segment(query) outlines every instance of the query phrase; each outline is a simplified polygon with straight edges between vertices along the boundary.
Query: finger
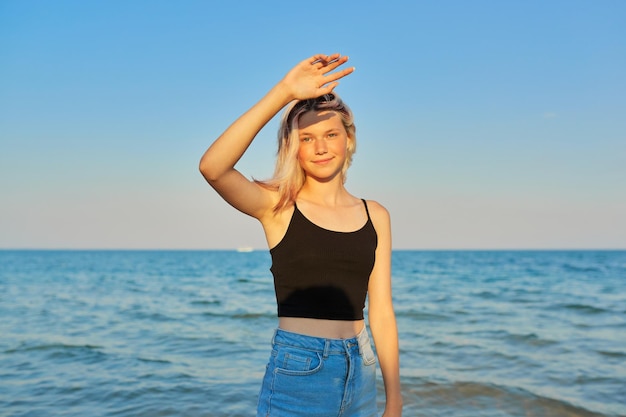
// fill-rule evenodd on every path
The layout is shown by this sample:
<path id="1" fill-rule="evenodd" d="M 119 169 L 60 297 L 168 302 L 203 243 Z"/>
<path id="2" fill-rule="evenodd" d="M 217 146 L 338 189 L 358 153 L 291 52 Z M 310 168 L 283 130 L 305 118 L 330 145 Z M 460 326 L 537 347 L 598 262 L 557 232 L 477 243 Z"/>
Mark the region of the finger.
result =
<path id="1" fill-rule="evenodd" d="M 335 53 L 330 55 L 318 54 L 313 56 L 310 61 L 311 65 L 315 65 L 318 69 L 324 67 L 326 67 L 330 65 L 338 62 L 337 66 L 339 65 L 347 60 L 346 56 L 344 60 L 339 53 Z"/>
<path id="2" fill-rule="evenodd" d="M 328 56 L 327 57 L 327 62 L 329 62 L 329 63 L 341 58 L 341 54 L 337 53 L 335 53 Z"/>
<path id="3" fill-rule="evenodd" d="M 311 65 L 312 64 L 321 59 L 323 59 L 327 56 L 323 54 L 316 54 L 314 55 L 304 61 L 308 61 Z"/>
<path id="4" fill-rule="evenodd" d="M 332 73 L 326 74 L 324 78 L 326 82 L 332 82 L 340 79 L 354 72 L 355 68 L 356 67 L 349 67 Z"/>
<path id="5" fill-rule="evenodd" d="M 331 83 L 324 86 L 319 89 L 320 96 L 331 93 L 334 89 L 339 83 L 335 81 L 336 82 L 331 82 Z"/>
<path id="6" fill-rule="evenodd" d="M 338 56 L 333 59 L 327 62 L 323 70 L 327 73 L 346 63 L 347 62 L 349 58 L 346 56 L 342 56 L 340 57 Z"/>
<path id="7" fill-rule="evenodd" d="M 321 54 L 317 54 L 306 60 L 309 64 L 314 65 L 320 64 L 324 65 L 328 62 L 329 58 L 329 56 L 327 55 Z"/>

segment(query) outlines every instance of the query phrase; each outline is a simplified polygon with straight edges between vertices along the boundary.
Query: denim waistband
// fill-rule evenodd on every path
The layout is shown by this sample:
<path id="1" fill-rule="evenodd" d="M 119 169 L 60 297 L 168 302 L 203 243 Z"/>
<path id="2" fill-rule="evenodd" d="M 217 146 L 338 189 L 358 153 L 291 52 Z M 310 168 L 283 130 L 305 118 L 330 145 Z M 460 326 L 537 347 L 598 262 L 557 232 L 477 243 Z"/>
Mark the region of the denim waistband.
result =
<path id="1" fill-rule="evenodd" d="M 277 345 L 289 346 L 311 351 L 320 352 L 325 357 L 329 355 L 345 354 L 350 352 L 353 347 L 357 347 L 360 354 L 363 350 L 363 346 L 370 343 L 369 336 L 365 327 L 364 327 L 359 334 L 351 338 L 345 339 L 321 338 L 287 331 L 280 328 L 276 329 L 271 343 Z"/>

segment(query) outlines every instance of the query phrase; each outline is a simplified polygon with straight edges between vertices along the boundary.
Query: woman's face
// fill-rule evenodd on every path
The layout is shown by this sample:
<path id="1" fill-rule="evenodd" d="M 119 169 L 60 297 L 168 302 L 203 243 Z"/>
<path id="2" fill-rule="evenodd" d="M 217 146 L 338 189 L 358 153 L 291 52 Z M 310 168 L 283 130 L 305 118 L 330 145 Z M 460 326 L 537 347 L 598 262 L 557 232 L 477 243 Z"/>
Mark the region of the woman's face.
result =
<path id="1" fill-rule="evenodd" d="M 308 177 L 313 177 L 319 180 L 327 181 L 334 178 L 341 173 L 347 154 L 347 145 L 350 140 L 339 115 L 332 111 L 310 111 L 303 114 L 299 119 L 298 124 L 299 138 L 298 161 Z"/>

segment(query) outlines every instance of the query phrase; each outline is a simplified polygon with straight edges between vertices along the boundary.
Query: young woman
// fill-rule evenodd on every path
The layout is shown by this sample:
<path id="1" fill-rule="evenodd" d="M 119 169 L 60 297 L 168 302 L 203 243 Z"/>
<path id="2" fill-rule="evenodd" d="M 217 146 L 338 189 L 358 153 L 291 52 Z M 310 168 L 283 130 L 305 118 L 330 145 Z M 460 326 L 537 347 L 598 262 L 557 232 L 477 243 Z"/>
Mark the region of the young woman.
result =
<path id="1" fill-rule="evenodd" d="M 368 318 L 382 372 L 386 396 L 384 417 L 400 416 L 402 407 L 399 372 L 398 338 L 391 289 L 391 243 L 390 220 L 387 210 L 376 202 L 362 200 L 350 194 L 345 187 L 346 172 L 356 147 L 355 129 L 350 110 L 333 91 L 339 80 L 353 72 L 354 68 L 345 68 L 346 56 L 318 54 L 299 63 L 255 105 L 238 119 L 209 147 L 200 162 L 200 171 L 212 187 L 232 206 L 260 221 L 270 250 L 278 308 L 279 323 L 272 342 L 272 351 L 259 398 L 257 416 L 376 416 L 376 394 L 375 359 L 365 327 L 363 312 L 366 294 L 368 298 Z M 279 150 L 274 178 L 267 182 L 250 181 L 235 169 L 235 165 L 262 127 L 287 105 L 279 131 Z"/>

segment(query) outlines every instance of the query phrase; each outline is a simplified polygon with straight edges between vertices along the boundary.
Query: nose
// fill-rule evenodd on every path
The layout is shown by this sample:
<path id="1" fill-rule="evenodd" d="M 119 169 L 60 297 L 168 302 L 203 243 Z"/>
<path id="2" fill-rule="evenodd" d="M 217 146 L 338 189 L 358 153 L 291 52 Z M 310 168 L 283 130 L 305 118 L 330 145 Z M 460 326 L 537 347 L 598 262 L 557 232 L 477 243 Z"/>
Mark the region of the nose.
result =
<path id="1" fill-rule="evenodd" d="M 319 155 L 324 154 L 327 152 L 327 147 L 326 140 L 324 139 L 318 139 L 316 140 L 315 141 L 315 153 Z"/>

